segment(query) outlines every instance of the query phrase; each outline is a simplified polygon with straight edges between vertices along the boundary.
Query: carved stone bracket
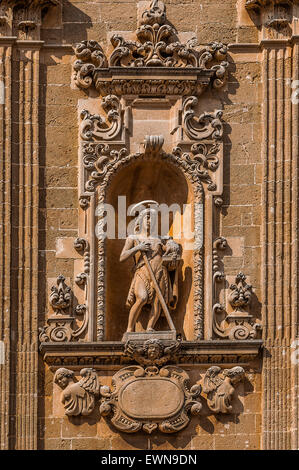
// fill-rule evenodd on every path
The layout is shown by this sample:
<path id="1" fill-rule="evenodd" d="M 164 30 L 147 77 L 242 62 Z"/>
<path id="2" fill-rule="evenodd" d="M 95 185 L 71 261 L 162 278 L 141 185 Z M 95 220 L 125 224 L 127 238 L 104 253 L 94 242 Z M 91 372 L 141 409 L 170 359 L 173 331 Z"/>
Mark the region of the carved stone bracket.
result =
<path id="1" fill-rule="evenodd" d="M 261 324 L 254 321 L 253 316 L 246 311 L 250 304 L 252 293 L 252 286 L 245 283 L 246 277 L 243 273 L 239 273 L 236 277 L 236 283 L 230 286 L 231 292 L 228 298 L 230 304 L 234 309 L 232 313 L 228 314 L 225 311 L 225 307 L 219 303 L 215 303 L 213 307 L 213 330 L 216 335 L 221 338 L 228 338 L 232 340 L 242 340 L 253 339 L 257 337 L 257 333 L 262 329 Z M 224 315 L 221 321 L 217 318 Z M 223 273 L 220 273 L 222 280 L 223 278 Z"/>
<path id="2" fill-rule="evenodd" d="M 292 21 L 293 15 L 293 5 L 298 4 L 298 0 L 246 0 L 245 8 L 251 13 L 258 15 L 261 19 L 262 25 L 267 29 L 271 30 L 275 30 L 278 32 L 284 33 L 288 35 L 287 29 Z"/>

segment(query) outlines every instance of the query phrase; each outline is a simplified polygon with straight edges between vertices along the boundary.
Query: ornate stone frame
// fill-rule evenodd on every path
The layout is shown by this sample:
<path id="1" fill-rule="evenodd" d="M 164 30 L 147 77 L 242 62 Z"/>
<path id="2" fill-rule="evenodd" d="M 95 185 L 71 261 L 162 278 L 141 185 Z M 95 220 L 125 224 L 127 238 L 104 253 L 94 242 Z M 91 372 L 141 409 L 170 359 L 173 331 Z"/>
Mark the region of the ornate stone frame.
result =
<path id="1" fill-rule="evenodd" d="M 97 203 L 106 201 L 107 190 L 114 176 L 123 168 L 140 159 L 168 159 L 169 163 L 177 167 L 191 184 L 196 202 L 202 204 L 203 210 L 195 215 L 196 226 L 200 225 L 203 235 L 203 248 L 194 252 L 195 291 L 194 296 L 194 340 L 200 344 L 205 340 L 217 343 L 213 340 L 215 317 L 218 306 L 216 283 L 223 275 L 218 268 L 218 254 L 220 234 L 214 231 L 222 202 L 223 178 L 223 134 L 222 111 L 216 110 L 199 114 L 196 110 L 200 97 L 208 87 L 219 88 L 225 84 L 228 63 L 226 59 L 227 47 L 220 43 L 213 43 L 200 50 L 195 40 L 183 44 L 167 39 L 170 47 L 165 49 L 171 60 L 158 66 L 152 67 L 151 61 L 132 66 L 109 59 L 96 41 L 83 41 L 75 47 L 76 59 L 73 66 L 73 86 L 88 90 L 93 87 L 102 98 L 101 105 L 104 112 L 100 111 L 98 99 L 95 107 L 94 91 L 79 109 L 79 237 L 84 258 L 84 272 L 74 272 L 76 285 L 85 285 L 86 303 L 77 307 L 85 311 L 84 328 L 75 331 L 75 339 L 85 330 L 84 345 L 105 342 L 110 347 L 105 337 L 105 293 L 106 289 L 105 268 L 106 247 L 104 241 L 95 237 L 95 211 Z M 171 127 L 169 134 L 164 136 L 150 135 L 136 141 L 132 140 L 130 132 L 134 109 L 149 101 L 153 101 L 160 106 L 168 105 Z M 111 41 L 123 58 L 137 43 L 118 37 L 118 41 Z M 155 28 L 163 27 L 165 16 L 157 1 L 152 1 L 148 15 L 159 18 Z M 145 15 L 142 26 L 153 28 L 152 20 Z M 251 340 L 252 347 L 257 355 L 261 342 Z M 178 52 L 188 59 L 186 64 L 180 62 Z M 43 343 L 40 348 L 46 353 L 50 344 Z M 234 341 L 222 339 L 223 344 L 231 345 Z M 245 343 L 238 353 L 243 354 Z M 46 337 L 42 331 L 40 340 Z M 221 338 L 228 338 L 226 332 Z"/>

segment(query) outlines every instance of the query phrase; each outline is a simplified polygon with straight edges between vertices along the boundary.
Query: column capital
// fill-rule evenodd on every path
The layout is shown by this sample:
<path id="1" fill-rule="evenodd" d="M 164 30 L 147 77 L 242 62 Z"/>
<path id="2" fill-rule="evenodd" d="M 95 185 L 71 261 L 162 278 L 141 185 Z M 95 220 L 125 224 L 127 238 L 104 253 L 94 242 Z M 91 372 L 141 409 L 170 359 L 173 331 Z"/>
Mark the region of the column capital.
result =
<path id="1" fill-rule="evenodd" d="M 45 8 L 52 7 L 59 5 L 59 0 L 2 0 L 0 4 L 0 36 L 16 36 L 21 40 L 40 40 L 40 29 L 42 21 L 42 12 Z"/>
<path id="2" fill-rule="evenodd" d="M 271 39 L 290 38 L 295 32 L 294 30 L 296 26 L 294 19 L 298 18 L 299 10 L 299 0 L 246 0 L 245 7 L 249 14 L 252 20 L 261 32 L 260 39 Z"/>

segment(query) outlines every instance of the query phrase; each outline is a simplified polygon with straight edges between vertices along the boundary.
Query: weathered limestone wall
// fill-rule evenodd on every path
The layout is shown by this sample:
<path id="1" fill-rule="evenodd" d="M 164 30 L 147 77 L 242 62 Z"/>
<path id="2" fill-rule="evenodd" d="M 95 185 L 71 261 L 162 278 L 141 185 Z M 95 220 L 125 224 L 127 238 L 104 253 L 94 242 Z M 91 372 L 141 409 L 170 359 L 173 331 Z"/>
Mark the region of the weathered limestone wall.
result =
<path id="1" fill-rule="evenodd" d="M 86 39 L 95 39 L 107 50 L 112 32 L 137 30 L 137 5 L 144 6 L 147 2 L 112 0 L 61 0 L 57 6 L 51 5 L 40 17 L 38 31 L 20 38 L 8 23 L 0 28 L 0 79 L 5 88 L 5 99 L 0 102 L 1 188 L 1 240 L 0 263 L 2 273 L 0 331 L 6 345 L 6 363 L 0 366 L 0 404 L 1 448 L 35 449 L 298 449 L 298 367 L 290 363 L 291 343 L 297 336 L 297 202 L 298 106 L 291 103 L 291 80 L 298 80 L 298 37 L 294 26 L 293 41 L 281 35 L 274 39 L 266 36 L 257 12 L 252 15 L 245 8 L 245 0 L 165 0 L 168 21 L 174 25 L 182 39 L 194 31 L 200 43 L 219 41 L 230 44 L 228 78 L 224 89 L 205 92 L 203 110 L 223 109 L 224 133 L 224 193 L 218 230 L 229 244 L 220 256 L 229 284 L 240 270 L 245 273 L 254 290 L 252 308 L 263 323 L 264 357 L 245 367 L 247 380 L 237 386 L 232 415 L 216 417 L 207 412 L 194 418 L 184 431 L 174 435 L 146 435 L 140 432 L 131 435 L 118 432 L 96 413 L 89 417 L 66 417 L 59 398 L 61 391 L 53 382 L 53 372 L 38 355 L 38 327 L 43 325 L 49 309 L 48 290 L 60 272 L 66 277 L 68 285 L 74 285 L 74 262 L 80 265 L 82 257 L 73 250 L 61 254 L 57 250 L 57 239 L 78 237 L 78 103 L 87 99 L 87 92 L 78 90 L 71 82 L 74 44 Z M 206 367 L 185 366 L 194 384 L 205 373 Z M 115 369 L 111 366 L 100 370 L 100 382 L 107 385 Z"/>

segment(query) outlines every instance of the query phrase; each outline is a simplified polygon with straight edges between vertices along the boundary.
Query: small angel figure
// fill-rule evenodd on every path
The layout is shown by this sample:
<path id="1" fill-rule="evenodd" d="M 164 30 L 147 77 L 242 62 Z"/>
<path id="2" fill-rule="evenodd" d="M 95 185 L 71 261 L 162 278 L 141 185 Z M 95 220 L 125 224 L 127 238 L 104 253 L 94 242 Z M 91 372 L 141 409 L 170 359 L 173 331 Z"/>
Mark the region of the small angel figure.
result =
<path id="1" fill-rule="evenodd" d="M 212 366 L 207 371 L 204 379 L 203 392 L 207 394 L 207 402 L 210 410 L 216 413 L 229 413 L 232 409 L 231 400 L 235 390 L 234 385 L 244 377 L 245 372 L 243 368 L 239 366 L 234 367 L 231 369 L 226 369 L 222 370 L 219 366 Z"/>
<path id="2" fill-rule="evenodd" d="M 81 415 L 86 416 L 91 414 L 95 406 L 95 400 L 99 392 L 100 385 L 96 371 L 91 368 L 85 368 L 80 371 L 80 374 L 82 378 L 79 382 L 74 382 L 74 372 L 65 368 L 61 368 L 56 371 L 54 378 L 54 383 L 58 384 L 61 389 L 63 390 L 61 396 L 61 401 L 64 406 L 66 415 L 71 416 L 76 416 Z"/>

